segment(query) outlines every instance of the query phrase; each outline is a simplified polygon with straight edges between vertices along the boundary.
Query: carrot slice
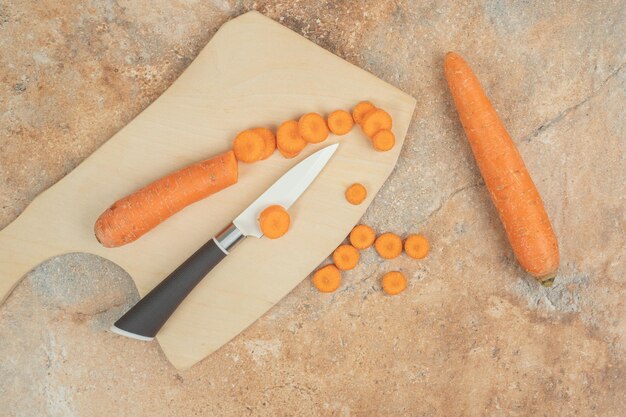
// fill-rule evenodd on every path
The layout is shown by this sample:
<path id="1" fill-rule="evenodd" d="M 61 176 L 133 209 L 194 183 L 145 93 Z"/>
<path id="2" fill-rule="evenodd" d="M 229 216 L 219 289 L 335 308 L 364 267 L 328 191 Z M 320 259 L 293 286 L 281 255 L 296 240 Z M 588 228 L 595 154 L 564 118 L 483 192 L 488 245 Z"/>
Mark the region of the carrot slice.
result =
<path id="1" fill-rule="evenodd" d="M 276 239 L 286 234 L 289 229 L 290 223 L 290 218 L 289 213 L 281 206 L 275 204 L 264 209 L 259 216 L 259 222 L 261 230 L 266 237 L 270 239 Z"/>
<path id="2" fill-rule="evenodd" d="M 287 159 L 291 159 L 298 156 L 301 152 L 297 152 L 291 153 L 286 152 L 279 147 L 277 147 L 277 148 L 279 152 L 283 157 Z"/>
<path id="3" fill-rule="evenodd" d="M 423 259 L 428 254 L 429 250 L 429 243 L 427 239 L 422 235 L 417 234 L 413 234 L 408 236 L 405 240 L 404 245 L 404 249 L 407 254 L 411 257 L 417 259 Z"/>
<path id="4" fill-rule="evenodd" d="M 277 144 L 278 148 L 288 154 L 300 153 L 303 150 L 307 143 L 298 133 L 298 122 L 294 120 L 288 120 L 280 125 L 277 131 Z"/>
<path id="5" fill-rule="evenodd" d="M 380 130 L 372 136 L 372 143 L 375 150 L 382 151 L 389 151 L 394 147 L 395 143 L 395 135 L 389 130 Z"/>
<path id="6" fill-rule="evenodd" d="M 358 205 L 362 203 L 366 199 L 367 195 L 367 190 L 362 184 L 358 183 L 354 183 L 347 188 L 345 192 L 345 197 L 348 202 L 354 205 Z"/>
<path id="7" fill-rule="evenodd" d="M 516 258 L 523 269 L 540 281 L 549 285 L 557 273 L 560 260 L 558 242 L 539 193 L 515 144 L 481 86 L 479 81 L 465 60 L 457 54 L 451 52 L 445 56 L 445 74 L 461 122 L 483 178 L 504 228 Z"/>
<path id="8" fill-rule="evenodd" d="M 334 251 L 333 255 L 333 259 L 334 263 L 338 269 L 343 270 L 350 270 L 354 268 L 357 264 L 360 257 L 359 251 L 351 245 L 341 245 Z"/>
<path id="9" fill-rule="evenodd" d="M 397 257 L 401 254 L 403 246 L 401 238 L 397 235 L 393 233 L 388 232 L 381 235 L 376 239 L 375 244 L 375 248 L 381 257 L 388 259 L 392 259 Z"/>
<path id="10" fill-rule="evenodd" d="M 406 289 L 407 285 L 407 280 L 405 276 L 401 272 L 397 271 L 392 271 L 385 274 L 382 279 L 382 287 L 385 293 L 389 295 L 396 295 L 402 292 Z"/>
<path id="11" fill-rule="evenodd" d="M 379 108 L 376 108 L 365 115 L 361 124 L 362 129 L 367 136 L 371 138 L 375 134 L 381 130 L 391 130 L 392 126 L 392 118 L 386 111 Z"/>
<path id="12" fill-rule="evenodd" d="M 327 123 L 330 130 L 333 134 L 340 135 L 344 135 L 348 133 L 352 129 L 354 125 L 354 121 L 350 113 L 344 110 L 337 110 L 331 113 L 330 113 L 327 119 Z"/>
<path id="13" fill-rule="evenodd" d="M 276 138 L 274 134 L 270 129 L 264 128 L 255 128 L 251 130 L 258 134 L 263 138 L 265 146 L 260 160 L 264 160 L 270 157 L 276 148 Z"/>
<path id="14" fill-rule="evenodd" d="M 352 115 L 355 122 L 360 125 L 362 122 L 365 115 L 372 110 L 376 108 L 371 102 L 367 101 L 362 101 L 355 106 L 352 112 Z"/>
<path id="15" fill-rule="evenodd" d="M 264 152 L 265 146 L 265 142 L 262 136 L 252 130 L 244 130 L 237 135 L 233 144 L 233 149 L 236 159 L 242 162 L 251 163 L 260 160 Z"/>
<path id="16" fill-rule="evenodd" d="M 322 116 L 316 113 L 309 113 L 302 116 L 301 117 L 298 122 L 298 132 L 305 141 L 311 143 L 319 143 L 324 141 L 329 136 L 329 130 L 325 120 Z"/>
<path id="17" fill-rule="evenodd" d="M 321 292 L 328 293 L 333 292 L 338 289 L 341 283 L 341 274 L 339 270 L 336 266 L 331 264 L 332 265 L 327 265 L 317 270 L 314 274 L 312 280 L 314 286 Z"/>
<path id="18" fill-rule="evenodd" d="M 174 172 L 119 200 L 100 215 L 94 226 L 94 231 L 97 239 L 104 247 L 117 247 L 134 241 L 185 207 L 193 203 L 211 195 L 237 182 L 238 178 L 238 164 L 233 151 L 229 151 L 215 157 L 189 166 Z"/>
<path id="19" fill-rule="evenodd" d="M 366 225 L 361 224 L 354 227 L 349 236 L 350 243 L 357 249 L 366 249 L 370 247 L 374 242 L 376 237 L 373 229 Z"/>

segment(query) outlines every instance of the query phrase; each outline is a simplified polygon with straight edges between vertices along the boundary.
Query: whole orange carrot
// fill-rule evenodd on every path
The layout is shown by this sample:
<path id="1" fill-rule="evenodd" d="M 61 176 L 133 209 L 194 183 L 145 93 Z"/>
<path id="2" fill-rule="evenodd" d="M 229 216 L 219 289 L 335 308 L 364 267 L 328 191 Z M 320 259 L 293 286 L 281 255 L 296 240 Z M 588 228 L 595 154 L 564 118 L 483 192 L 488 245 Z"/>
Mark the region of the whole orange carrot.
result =
<path id="1" fill-rule="evenodd" d="M 101 244 L 106 247 L 117 247 L 134 241 L 178 211 L 191 204 L 236 183 L 238 178 L 238 165 L 232 150 L 215 157 L 189 166 L 172 173 L 156 181 L 128 196 L 117 201 L 97 219 L 94 229 L 96 237 Z"/>
<path id="2" fill-rule="evenodd" d="M 449 52 L 445 58 L 445 73 L 459 116 L 477 163 L 498 213 L 518 262 L 530 274 L 542 282 L 551 283 L 557 272 L 559 261 L 558 243 L 540 196 L 515 145 L 468 64 L 457 53 Z"/>

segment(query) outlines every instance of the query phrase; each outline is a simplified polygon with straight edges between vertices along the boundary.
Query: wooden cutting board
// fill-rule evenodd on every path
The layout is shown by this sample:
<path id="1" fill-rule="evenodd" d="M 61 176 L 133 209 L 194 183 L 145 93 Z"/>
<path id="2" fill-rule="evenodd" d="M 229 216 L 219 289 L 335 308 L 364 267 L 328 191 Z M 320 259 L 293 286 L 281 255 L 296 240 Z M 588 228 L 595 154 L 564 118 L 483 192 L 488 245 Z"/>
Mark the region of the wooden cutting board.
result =
<path id="1" fill-rule="evenodd" d="M 70 252 L 87 252 L 108 258 L 127 270 L 142 296 L 231 220 L 290 167 L 319 148 L 339 140 L 341 146 L 320 176 L 291 209 L 293 223 L 290 233 L 278 240 L 248 238 L 192 292 L 156 337 L 167 357 L 179 369 L 188 368 L 229 341 L 271 308 L 317 267 L 349 233 L 395 166 L 415 105 L 415 99 L 312 43 L 279 24 L 253 11 L 227 22 L 174 84 L 144 111 L 59 182 L 38 196 L 15 221 L 0 232 L 0 301 L 4 301 L 19 280 L 36 265 L 53 256 Z M 391 152 L 375 152 L 358 127 L 344 137 L 331 136 L 325 143 L 307 147 L 299 157 L 288 161 L 277 154 L 259 164 L 240 164 L 240 183 L 187 208 L 134 243 L 115 249 L 104 248 L 94 239 L 93 224 L 99 214 L 115 200 L 176 169 L 226 150 L 238 131 L 257 126 L 271 127 L 307 112 L 327 113 L 336 109 L 351 109 L 357 101 L 369 99 L 392 114 L 397 145 Z M 359 206 L 348 205 L 342 193 L 353 182 L 361 182 L 370 190 L 367 200 Z"/>

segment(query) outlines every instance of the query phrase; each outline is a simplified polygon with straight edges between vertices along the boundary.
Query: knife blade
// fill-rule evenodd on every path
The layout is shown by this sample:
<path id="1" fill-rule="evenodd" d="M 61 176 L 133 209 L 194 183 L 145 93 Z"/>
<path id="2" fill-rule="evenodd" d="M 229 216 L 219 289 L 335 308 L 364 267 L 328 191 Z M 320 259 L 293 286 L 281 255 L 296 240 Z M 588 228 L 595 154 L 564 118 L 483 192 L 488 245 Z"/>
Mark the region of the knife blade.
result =
<path id="1" fill-rule="evenodd" d="M 206 275 L 230 253 L 237 244 L 247 237 L 261 238 L 263 236 L 258 223 L 258 216 L 263 209 L 271 205 L 280 205 L 287 209 L 291 207 L 321 172 L 340 144 L 334 144 L 321 149 L 297 164 L 284 174 L 217 235 L 213 237 L 177 268 L 119 319 L 110 329 L 114 333 L 140 340 L 148 341 L 153 339 L 161 328 L 184 299 Z"/>

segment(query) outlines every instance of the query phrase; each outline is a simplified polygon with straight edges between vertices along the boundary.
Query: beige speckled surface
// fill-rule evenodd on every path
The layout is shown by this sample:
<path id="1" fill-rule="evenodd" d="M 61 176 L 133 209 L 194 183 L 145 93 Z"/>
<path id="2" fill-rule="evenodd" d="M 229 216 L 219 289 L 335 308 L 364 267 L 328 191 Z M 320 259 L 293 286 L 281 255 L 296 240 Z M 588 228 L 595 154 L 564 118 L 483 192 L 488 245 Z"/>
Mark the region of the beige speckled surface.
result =
<path id="1" fill-rule="evenodd" d="M 186 372 L 176 373 L 156 346 L 116 337 L 104 331 L 137 297 L 129 278 L 119 267 L 90 255 L 71 254 L 48 261 L 27 276 L 0 310 L 0 400 L 3 416 L 195 415 L 332 416 L 511 416 L 542 415 L 621 416 L 626 398 L 625 207 L 626 9 L 625 1 L 557 2 L 553 5 L 510 1 L 465 2 L 411 1 L 321 2 L 136 1 L 40 2 L 20 0 L 0 2 L 0 226 L 8 224 L 38 193 L 62 177 L 168 87 L 224 21 L 254 7 L 324 47 L 415 96 L 419 103 L 398 166 L 363 219 L 380 230 L 421 231 L 431 237 L 433 252 L 424 262 L 401 258 L 383 263 L 368 249 L 356 269 L 346 274 L 341 290 L 332 295 L 319 295 L 306 280 L 262 319 L 222 349 Z M 524 275 L 514 262 L 459 125 L 442 75 L 443 52 L 452 49 L 461 53 L 470 61 L 515 139 L 538 186 L 561 243 L 562 267 L 555 287 L 546 290 Z M 408 291 L 396 298 L 382 296 L 378 281 L 384 270 L 402 268 L 410 278 Z"/>

